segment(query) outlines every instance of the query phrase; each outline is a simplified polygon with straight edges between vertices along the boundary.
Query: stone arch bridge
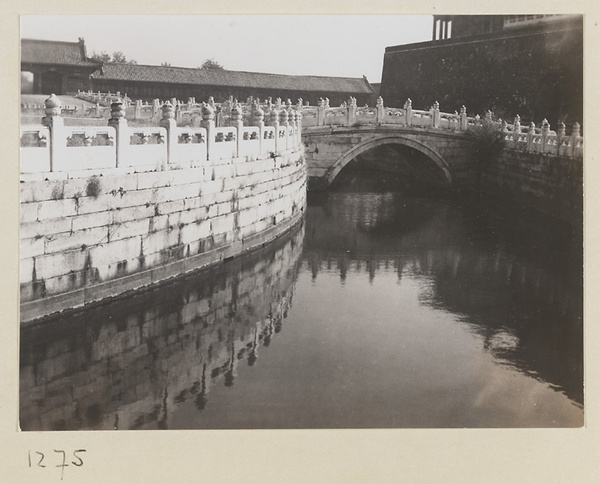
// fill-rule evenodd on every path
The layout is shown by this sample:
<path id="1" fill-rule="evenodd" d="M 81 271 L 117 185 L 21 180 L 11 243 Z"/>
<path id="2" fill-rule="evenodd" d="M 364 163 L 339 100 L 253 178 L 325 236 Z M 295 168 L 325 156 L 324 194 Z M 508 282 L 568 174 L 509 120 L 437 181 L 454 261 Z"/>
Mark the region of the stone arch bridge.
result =
<path id="1" fill-rule="evenodd" d="M 425 168 L 430 177 L 440 185 L 454 188 L 466 174 L 468 152 L 471 142 L 463 133 L 436 132 L 429 130 L 419 130 L 390 126 L 380 126 L 376 127 L 360 126 L 358 127 L 339 127 L 333 128 L 305 129 L 303 133 L 309 180 L 309 190 L 326 190 L 346 166 L 360 155 L 383 146 L 391 148 L 410 161 L 410 167 L 416 176 L 422 175 Z M 391 165 L 378 168 L 394 173 L 397 168 Z"/>
<path id="2" fill-rule="evenodd" d="M 411 171 L 413 176 L 420 177 L 449 188 L 457 188 L 472 178 L 472 165 L 468 162 L 474 139 L 466 133 L 485 123 L 504 132 L 505 148 L 534 155 L 543 154 L 581 159 L 583 151 L 583 139 L 580 135 L 580 127 L 576 122 L 570 134 L 566 134 L 565 125 L 561 123 L 556 131 L 552 131 L 546 119 L 539 128 L 532 124 L 521 127 L 520 118 L 516 117 L 513 124 L 492 120 L 492 113 L 488 111 L 483 119 L 478 116 L 468 117 L 464 106 L 453 114 L 441 112 L 436 101 L 429 111 L 413 110 L 409 99 L 402 109 L 383 107 L 383 100 L 379 98 L 375 107 L 358 107 L 352 97 L 348 103 L 336 108 L 329 107 L 325 99 L 316 107 L 302 107 L 302 138 L 305 148 L 309 180 L 309 191 L 326 190 L 348 164 L 364 153 L 383 147 L 394 150 L 408 165 L 402 169 Z M 377 166 L 379 170 L 397 172 L 400 168 L 393 163 L 380 162 Z"/>

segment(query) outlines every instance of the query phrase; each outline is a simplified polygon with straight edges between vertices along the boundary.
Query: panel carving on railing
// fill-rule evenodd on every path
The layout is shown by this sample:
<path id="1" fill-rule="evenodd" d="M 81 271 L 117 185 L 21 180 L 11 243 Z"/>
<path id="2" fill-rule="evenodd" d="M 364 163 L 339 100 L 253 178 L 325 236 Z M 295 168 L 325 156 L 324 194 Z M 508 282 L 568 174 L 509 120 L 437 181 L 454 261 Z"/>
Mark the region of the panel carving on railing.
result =
<path id="1" fill-rule="evenodd" d="M 87 127 L 85 128 L 65 128 L 66 134 L 66 146 L 69 147 L 106 146 L 114 146 L 115 129 L 108 127 Z"/>
<path id="2" fill-rule="evenodd" d="M 293 106 L 289 100 L 284 106 L 279 98 L 276 104 L 270 104 L 269 121 L 270 127 L 265 125 L 265 113 L 256 100 L 250 100 L 245 107 L 233 100 L 224 110 L 210 98 L 208 103 L 197 104 L 194 99 L 189 99 L 185 109 L 193 109 L 200 127 L 177 127 L 177 119 L 182 119 L 182 103 L 173 98 L 161 105 L 157 99 L 149 106 L 137 101 L 133 107 L 137 118 L 144 109 L 152 109 L 153 122 L 158 121 L 160 126 L 129 127 L 126 117 L 128 109 L 121 100 L 111 103 L 108 126 L 65 127 L 61 117 L 62 107 L 59 99 L 53 95 L 45 101 L 45 115 L 41 125 L 24 126 L 21 130 L 21 173 L 27 175 L 25 179 L 44 179 L 47 172 L 63 172 L 62 177 L 86 176 L 96 172 L 85 170 L 114 169 L 149 171 L 196 166 L 206 163 L 226 164 L 237 158 L 255 159 L 261 156 L 277 155 L 289 150 L 301 150 L 301 116 L 295 110 L 302 105 Z M 217 117 L 224 112 L 229 113 L 228 126 L 216 126 Z M 253 125 L 244 124 L 243 117 L 252 121 Z"/>
<path id="3" fill-rule="evenodd" d="M 211 159 L 216 160 L 230 159 L 236 156 L 236 138 L 237 132 L 236 128 L 230 127 L 222 127 L 220 128 L 215 128 L 213 141 L 214 142 L 211 153 Z"/>
<path id="4" fill-rule="evenodd" d="M 202 128 L 177 128 L 175 132 L 177 137 L 176 160 L 171 161 L 169 165 L 180 167 L 189 167 L 198 165 L 206 162 L 207 158 L 206 133 L 206 129 Z"/>
<path id="5" fill-rule="evenodd" d="M 21 130 L 20 145 L 22 148 L 41 147 L 46 148 L 48 141 L 48 128 L 43 126 L 30 126 L 26 128 L 22 127 Z"/>
<path id="6" fill-rule="evenodd" d="M 49 129 L 44 126 L 36 126 L 21 127 L 20 146 L 21 144 L 21 159 L 20 168 L 22 173 L 32 173 L 50 171 L 50 151 L 48 141 L 50 137 Z"/>

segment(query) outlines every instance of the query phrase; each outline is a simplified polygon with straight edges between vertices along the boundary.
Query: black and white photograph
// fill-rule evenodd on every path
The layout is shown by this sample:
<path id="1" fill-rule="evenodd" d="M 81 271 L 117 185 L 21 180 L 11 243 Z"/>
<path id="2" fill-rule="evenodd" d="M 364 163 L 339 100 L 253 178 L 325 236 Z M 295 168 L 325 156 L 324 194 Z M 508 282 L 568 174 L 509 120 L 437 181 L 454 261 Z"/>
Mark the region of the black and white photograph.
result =
<path id="1" fill-rule="evenodd" d="M 590 155 L 584 137 L 594 138 L 583 87 L 589 88 L 588 14 L 548 11 L 454 14 L 433 8 L 421 12 L 364 15 L 210 13 L 65 14 L 19 14 L 19 52 L 13 52 L 19 104 L 18 178 L 2 182 L 14 191 L 18 208 L 18 289 L 14 325 L 16 329 L 16 434 L 27 443 L 20 472 L 33 482 L 80 481 L 100 460 L 90 441 L 112 439 L 120 450 L 130 436 L 173 447 L 180 437 L 199 439 L 206 463 L 230 439 L 252 451 L 253 438 L 275 439 L 263 451 L 288 455 L 325 435 L 370 447 L 375 441 L 360 435 L 407 439 L 417 431 L 460 431 L 465 439 L 507 432 L 525 437 L 514 448 L 525 447 L 528 436 L 567 430 L 576 437 L 589 425 L 588 315 L 584 318 L 589 238 L 583 234 L 589 208 L 586 170 Z M 286 482 L 385 482 L 353 471 L 332 477 L 319 473 L 318 458 L 312 468 L 285 467 Z M 153 477 L 160 483 L 169 473 L 164 469 Z M 343 446 L 321 450 L 341 454 Z M 414 453 L 426 447 L 415 440 Z"/>
<path id="2" fill-rule="evenodd" d="M 582 427 L 584 412 L 583 373 L 583 17 L 579 15 L 532 15 L 334 16 L 189 16 L 23 17 L 21 21 L 20 338 L 19 422 L 22 430 L 64 430 Z M 376 33 L 379 24 L 383 35 L 318 49 L 337 36 L 360 28 Z M 285 38 L 291 22 L 314 34 L 314 43 Z M 256 26 L 263 26 L 273 35 L 253 37 Z M 159 28 L 172 33 L 167 41 L 153 33 Z M 287 41 L 271 49 L 273 38 Z"/>

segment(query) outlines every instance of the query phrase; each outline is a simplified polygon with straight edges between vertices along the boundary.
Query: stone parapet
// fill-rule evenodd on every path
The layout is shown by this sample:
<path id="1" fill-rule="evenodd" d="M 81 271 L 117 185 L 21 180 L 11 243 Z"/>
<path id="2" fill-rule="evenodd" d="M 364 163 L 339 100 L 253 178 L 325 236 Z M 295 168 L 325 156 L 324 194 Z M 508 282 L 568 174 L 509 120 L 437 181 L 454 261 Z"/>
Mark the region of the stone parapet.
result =
<path id="1" fill-rule="evenodd" d="M 191 130 L 176 127 L 170 107 L 165 106 L 163 127 L 127 129 L 120 106 L 113 106 L 112 126 L 101 129 L 111 139 L 124 143 L 122 152 L 113 144 L 97 146 L 88 141 L 96 131 L 83 131 L 82 146 L 70 147 L 64 142 L 67 128 L 50 119 L 44 133 L 59 155 L 42 168 L 30 159 L 30 171 L 21 174 L 21 322 L 29 322 L 56 312 L 102 300 L 213 264 L 260 246 L 282 234 L 302 218 L 306 201 L 306 166 L 296 127 L 289 124 L 280 132 L 283 148 L 277 152 L 263 152 L 258 136 L 267 131 L 265 127 L 244 128 L 241 122 L 238 127 L 214 128 L 214 146 L 231 143 L 231 150 L 205 150 L 206 128 Z M 48 117 L 57 118 L 61 108 L 54 103 Z M 60 126 L 58 134 L 53 132 L 53 125 Z M 104 154 L 95 154 L 94 149 L 105 150 Z M 151 143 L 151 138 L 168 141 Z M 140 145 L 130 144 L 137 137 Z M 230 143 L 227 136 L 239 140 Z"/>

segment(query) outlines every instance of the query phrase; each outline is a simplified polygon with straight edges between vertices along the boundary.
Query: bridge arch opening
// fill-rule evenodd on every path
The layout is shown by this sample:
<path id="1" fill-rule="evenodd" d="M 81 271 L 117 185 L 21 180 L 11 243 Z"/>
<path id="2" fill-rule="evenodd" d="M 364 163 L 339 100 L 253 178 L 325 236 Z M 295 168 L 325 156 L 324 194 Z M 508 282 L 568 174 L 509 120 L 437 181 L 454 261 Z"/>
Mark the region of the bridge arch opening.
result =
<path id="1" fill-rule="evenodd" d="M 354 146 L 338 158 L 329 169 L 326 176 L 327 184 L 330 189 L 342 189 L 351 187 L 355 185 L 368 185 L 370 178 L 374 184 L 376 178 L 386 186 L 398 189 L 428 187 L 448 188 L 452 185 L 453 179 L 449 166 L 442 156 L 433 148 L 413 139 L 397 136 L 386 136 L 366 140 Z"/>

